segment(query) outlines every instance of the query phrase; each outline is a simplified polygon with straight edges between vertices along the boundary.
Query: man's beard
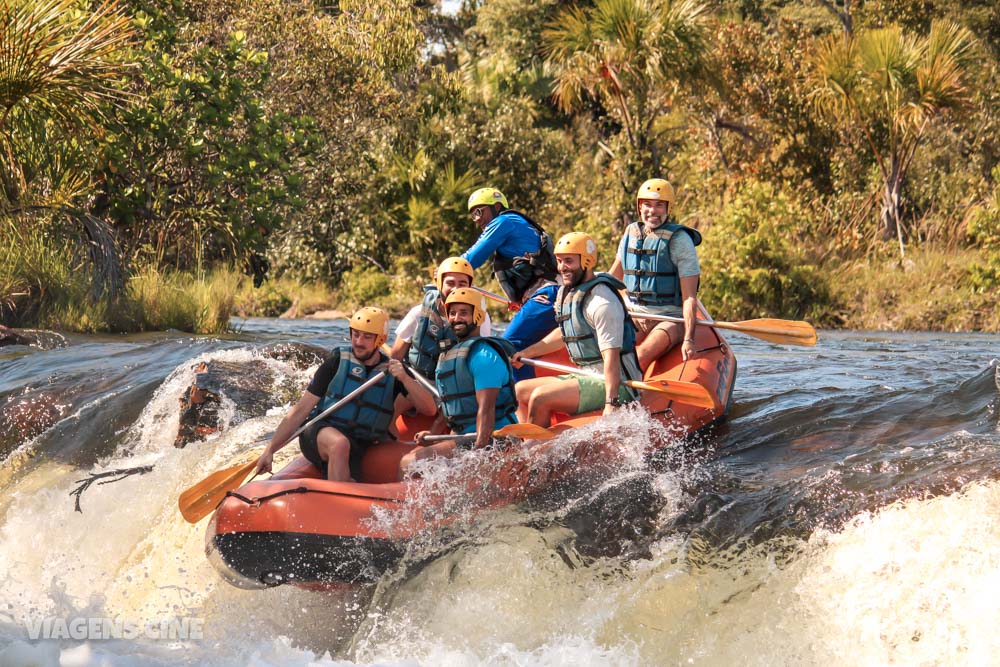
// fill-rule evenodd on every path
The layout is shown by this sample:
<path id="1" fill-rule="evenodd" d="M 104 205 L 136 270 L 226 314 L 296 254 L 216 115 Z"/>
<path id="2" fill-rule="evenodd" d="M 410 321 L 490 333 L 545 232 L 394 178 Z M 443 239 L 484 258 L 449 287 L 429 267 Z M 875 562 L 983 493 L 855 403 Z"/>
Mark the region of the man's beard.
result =
<path id="1" fill-rule="evenodd" d="M 464 339 L 470 336 L 474 332 L 474 327 L 473 323 L 457 322 L 451 325 L 454 332 L 459 339 Z"/>
<path id="2" fill-rule="evenodd" d="M 574 287 L 580 284 L 585 273 L 585 269 L 581 268 L 575 269 L 571 271 L 571 277 L 569 282 L 565 287 Z"/>
<path id="3" fill-rule="evenodd" d="M 359 348 L 354 348 L 353 351 L 354 355 L 360 362 L 365 362 L 378 352 L 378 348 L 374 348 L 366 353 L 362 349 L 359 353 Z"/>

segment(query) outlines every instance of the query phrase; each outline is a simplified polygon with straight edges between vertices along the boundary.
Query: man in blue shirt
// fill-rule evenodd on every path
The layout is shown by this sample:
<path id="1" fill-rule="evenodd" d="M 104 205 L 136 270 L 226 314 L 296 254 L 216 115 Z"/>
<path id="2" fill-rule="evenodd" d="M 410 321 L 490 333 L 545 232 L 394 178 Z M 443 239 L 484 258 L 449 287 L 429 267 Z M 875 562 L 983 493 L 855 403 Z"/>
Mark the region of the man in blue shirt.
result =
<path id="1" fill-rule="evenodd" d="M 514 308 L 519 308 L 503 336 L 519 350 L 540 340 L 556 327 L 553 305 L 558 286 L 554 281 L 557 275 L 551 237 L 539 225 L 522 213 L 509 209 L 506 197 L 498 189 L 487 187 L 474 191 L 467 202 L 470 214 L 482 231 L 474 245 L 461 256 L 476 269 L 492 257 L 495 276 Z M 534 377 L 534 369 L 526 366 L 515 371 L 517 381 Z"/>
<path id="2" fill-rule="evenodd" d="M 493 444 L 493 431 L 517 422 L 516 415 L 517 406 L 510 356 L 514 351 L 510 342 L 503 339 L 478 336 L 478 330 L 485 313 L 485 303 L 482 295 L 468 287 L 452 290 L 446 301 L 447 316 L 458 343 L 440 356 L 435 377 L 437 388 L 441 396 L 442 410 L 453 434 L 476 434 L 471 447 L 484 448 Z M 454 439 L 416 449 L 404 456 L 400 463 L 401 477 L 415 461 L 436 456 L 452 457 L 461 445 Z M 416 443 L 422 444 L 428 432 L 424 431 L 416 435 Z"/>

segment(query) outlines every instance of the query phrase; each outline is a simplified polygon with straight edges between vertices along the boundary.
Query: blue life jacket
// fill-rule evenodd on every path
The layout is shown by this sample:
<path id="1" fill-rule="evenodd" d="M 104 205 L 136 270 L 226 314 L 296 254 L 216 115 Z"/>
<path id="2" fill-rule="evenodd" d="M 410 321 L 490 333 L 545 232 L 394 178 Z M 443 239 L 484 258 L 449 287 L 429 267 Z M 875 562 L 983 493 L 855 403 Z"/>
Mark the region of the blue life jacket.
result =
<path id="1" fill-rule="evenodd" d="M 593 328 L 587 321 L 584 315 L 585 301 L 593 288 L 602 283 L 609 287 L 622 304 L 625 315 L 621 354 L 622 380 L 640 380 L 641 376 L 635 352 L 635 327 L 617 290 L 625 288 L 623 283 L 607 273 L 597 273 L 593 279 L 584 282 L 573 288 L 560 287 L 557 297 L 556 308 L 556 320 L 559 325 L 564 342 L 574 363 L 583 368 L 595 365 L 603 366 L 603 357 Z"/>
<path id="2" fill-rule="evenodd" d="M 381 380 L 350 402 L 323 418 L 351 439 L 355 438 L 373 442 L 385 439 L 394 416 L 395 378 L 387 372 Z M 340 360 L 335 374 L 330 381 L 325 395 L 309 415 L 311 419 L 361 385 L 374 373 L 387 368 L 388 358 L 379 350 L 380 362 L 372 367 L 365 366 L 353 354 L 349 347 L 339 348 Z"/>
<path id="3" fill-rule="evenodd" d="M 441 296 L 438 289 L 430 285 L 425 287 L 425 293 L 421 306 L 420 316 L 417 322 L 408 354 L 408 360 L 415 369 L 427 378 L 433 377 L 441 353 L 455 344 L 457 339 L 450 325 L 440 313 L 438 305 Z"/>
<path id="4" fill-rule="evenodd" d="M 665 223 L 647 234 L 641 222 L 630 224 L 625 235 L 624 282 L 629 295 L 636 303 L 646 306 L 681 306 L 683 302 L 677 268 L 670 255 L 669 247 L 672 236 L 680 230 L 689 234 L 695 246 L 701 243 L 702 237 L 698 231 L 673 222 Z"/>
<path id="5" fill-rule="evenodd" d="M 475 381 L 468 364 L 468 358 L 476 346 L 481 344 L 491 345 L 506 362 L 508 373 L 507 381 L 500 389 L 496 400 L 495 413 L 496 423 L 507 417 L 516 422 L 514 415 L 518 406 L 513 384 L 513 369 L 509 358 L 516 351 L 510 342 L 503 338 L 473 336 L 457 344 L 440 356 L 435 377 L 436 385 L 441 397 L 442 409 L 450 427 L 457 434 L 476 424 L 478 413 L 478 404 L 475 388 Z"/>
<path id="6" fill-rule="evenodd" d="M 554 280 L 557 275 L 556 260 L 553 252 L 554 244 L 552 238 L 540 225 L 524 214 L 508 208 L 498 215 L 497 220 L 503 220 L 505 216 L 522 218 L 537 233 L 539 240 L 539 249 L 535 252 L 530 252 L 518 257 L 505 257 L 495 252 L 493 265 L 494 273 L 501 287 L 510 300 L 518 303 L 522 302 L 532 286 L 544 280 Z"/>

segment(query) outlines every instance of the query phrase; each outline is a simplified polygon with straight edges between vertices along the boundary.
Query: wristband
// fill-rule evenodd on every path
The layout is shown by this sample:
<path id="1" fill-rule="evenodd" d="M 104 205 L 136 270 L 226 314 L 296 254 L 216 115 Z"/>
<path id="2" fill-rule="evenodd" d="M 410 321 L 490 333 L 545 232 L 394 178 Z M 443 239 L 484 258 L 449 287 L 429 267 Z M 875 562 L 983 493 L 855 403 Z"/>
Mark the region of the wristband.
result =
<path id="1" fill-rule="evenodd" d="M 622 407 L 623 403 L 620 397 L 616 396 L 610 400 L 606 400 L 605 405 L 610 405 L 614 407 Z"/>

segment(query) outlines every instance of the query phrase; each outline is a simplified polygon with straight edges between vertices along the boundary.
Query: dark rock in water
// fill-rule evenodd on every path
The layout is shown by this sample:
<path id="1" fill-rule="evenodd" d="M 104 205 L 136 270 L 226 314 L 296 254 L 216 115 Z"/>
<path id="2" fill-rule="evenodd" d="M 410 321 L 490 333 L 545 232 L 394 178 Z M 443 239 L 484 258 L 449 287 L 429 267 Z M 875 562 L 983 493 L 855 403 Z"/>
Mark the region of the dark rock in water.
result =
<path id="1" fill-rule="evenodd" d="M 70 387 L 54 387 L 46 383 L 39 386 L 26 386 L 19 390 L 4 396 L 0 395 L 0 459 L 4 458 L 19 445 L 45 431 L 67 414 L 73 408 L 75 396 L 81 391 Z"/>
<path id="2" fill-rule="evenodd" d="M 31 346 L 46 350 L 67 346 L 66 337 L 54 332 L 39 330 L 15 330 L 0 324 L 0 347 L 15 345 Z"/>
<path id="3" fill-rule="evenodd" d="M 260 355 L 287 362 L 302 370 L 311 366 L 321 364 L 329 355 L 329 350 L 318 346 L 301 343 L 281 343 L 266 346 L 260 350 Z"/>
<path id="4" fill-rule="evenodd" d="M 231 427 L 251 418 L 263 415 L 268 409 L 297 400 L 304 389 L 294 378 L 282 377 L 261 358 L 248 361 L 235 362 L 214 360 L 200 363 L 196 368 L 196 380 L 181 399 L 180 427 L 175 443 L 175 447 L 184 447 L 189 443 L 203 438 L 224 428 Z M 296 366 L 308 357 L 308 350 L 295 353 L 285 351 L 295 357 L 289 362 Z M 232 417 L 223 424 L 223 413 L 233 409 Z M 296 354 L 305 355 L 300 358 Z"/>

